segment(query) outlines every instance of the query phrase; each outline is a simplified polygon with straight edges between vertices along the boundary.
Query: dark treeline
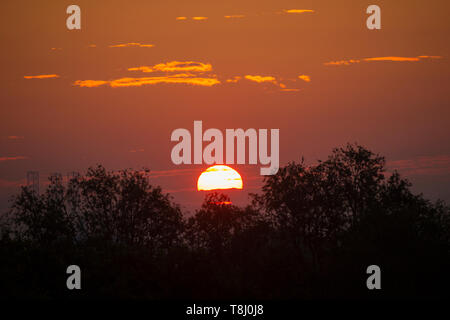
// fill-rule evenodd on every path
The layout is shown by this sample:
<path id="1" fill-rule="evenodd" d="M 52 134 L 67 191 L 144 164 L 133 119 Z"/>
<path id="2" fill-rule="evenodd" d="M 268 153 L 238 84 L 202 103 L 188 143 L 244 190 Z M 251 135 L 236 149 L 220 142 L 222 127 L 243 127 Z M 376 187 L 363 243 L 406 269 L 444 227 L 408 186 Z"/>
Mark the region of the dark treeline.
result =
<path id="1" fill-rule="evenodd" d="M 65 187 L 54 177 L 44 194 L 37 195 L 24 186 L 13 200 L 10 211 L 2 217 L 0 228 L 0 298 L 133 298 L 156 299 L 253 299 L 411 297 L 445 297 L 450 283 L 450 209 L 442 202 L 433 203 L 411 192 L 409 182 L 395 173 L 385 174 L 385 159 L 358 145 L 348 145 L 332 152 L 328 159 L 313 166 L 306 166 L 304 162 L 287 164 L 275 175 L 266 177 L 260 194 L 251 195 L 251 204 L 242 208 L 226 203 L 231 200 L 222 193 L 208 193 L 201 208 L 188 218 L 183 215 L 179 207 L 159 188 L 151 185 L 144 171 L 107 172 L 102 166 L 90 168 L 84 176 L 75 177 Z M 73 264 L 79 265 L 82 272 L 82 290 L 69 291 L 66 287 L 66 267 Z M 366 286 L 366 268 L 373 264 L 381 266 L 382 291 L 368 290 Z"/>

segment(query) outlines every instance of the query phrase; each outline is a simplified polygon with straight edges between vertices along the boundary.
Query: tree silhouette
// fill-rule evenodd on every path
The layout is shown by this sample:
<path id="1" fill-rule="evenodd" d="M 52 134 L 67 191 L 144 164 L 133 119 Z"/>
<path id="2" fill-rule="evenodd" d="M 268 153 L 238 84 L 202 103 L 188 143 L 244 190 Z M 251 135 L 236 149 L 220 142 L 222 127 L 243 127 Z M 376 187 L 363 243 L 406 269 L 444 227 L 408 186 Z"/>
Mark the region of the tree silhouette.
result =
<path id="1" fill-rule="evenodd" d="M 21 193 L 16 198 L 9 214 L 12 219 L 14 226 L 14 234 L 20 239 L 43 245 L 47 245 L 59 241 L 72 241 L 75 235 L 74 227 L 66 209 L 63 187 L 55 177 L 50 177 L 50 184 L 45 192 L 41 197 L 27 187 L 22 187 Z"/>
<path id="2" fill-rule="evenodd" d="M 182 216 L 179 207 L 173 204 L 168 195 L 163 194 L 161 188 L 151 186 L 146 175 L 149 170 L 137 171 L 123 170 L 116 173 L 107 171 L 103 166 L 88 169 L 87 175 L 71 178 L 66 189 L 56 177 L 50 177 L 50 184 L 44 195 L 40 196 L 30 191 L 27 187 L 23 187 L 21 192 L 14 202 L 11 213 L 20 235 L 32 241 L 45 243 L 66 238 L 74 242 L 91 241 L 118 244 L 129 246 L 135 245 L 152 247 L 153 249 L 170 248 L 177 242 L 182 231 Z"/>
<path id="3" fill-rule="evenodd" d="M 207 250 L 216 254 L 220 254 L 225 247 L 229 246 L 234 236 L 243 230 L 252 226 L 257 217 L 257 213 L 250 208 L 244 209 L 239 208 L 231 204 L 230 198 L 227 195 L 215 192 L 207 194 L 200 210 L 198 210 L 194 216 L 188 219 L 186 230 L 186 237 L 189 241 L 189 245 L 193 248 Z"/>
<path id="4" fill-rule="evenodd" d="M 433 203 L 411 192 L 411 184 L 396 172 L 386 173 L 384 158 L 358 145 L 350 145 L 335 149 L 326 160 L 313 165 L 292 162 L 281 168 L 276 175 L 266 177 L 260 194 L 253 194 L 251 204 L 243 208 L 233 205 L 227 195 L 215 192 L 206 194 L 203 204 L 192 217 L 183 216 L 179 207 L 161 189 L 150 184 L 148 170 L 111 172 L 100 166 L 89 168 L 85 175 L 72 178 L 65 187 L 57 177 L 52 177 L 45 192 L 39 196 L 25 186 L 14 199 L 10 212 L 0 220 L 0 284 L 2 297 L 56 298 L 97 297 L 164 299 L 183 298 L 216 299 L 255 298 L 260 299 L 354 297 L 362 298 L 383 297 L 445 297 L 450 280 L 450 209 L 444 202 Z M 69 292 L 65 287 L 65 268 L 76 261 L 83 270 L 83 290 L 79 293 Z M 382 295 L 366 290 L 366 267 L 373 264 L 379 265 L 383 273 Z"/>
<path id="5" fill-rule="evenodd" d="M 442 256 L 432 264 L 434 268 L 441 263 L 448 264 L 449 258 L 449 209 L 442 203 L 432 204 L 420 195 L 413 195 L 410 190 L 410 183 L 395 172 L 390 176 L 385 173 L 385 158 L 373 153 L 361 146 L 348 144 L 345 148 L 336 148 L 327 160 L 311 166 L 306 166 L 303 161 L 299 163 L 291 163 L 280 169 L 277 175 L 266 178 L 261 195 L 254 195 L 254 202 L 268 217 L 277 232 L 284 236 L 289 251 L 299 253 L 299 265 L 310 266 L 314 276 L 333 281 L 341 293 L 346 284 L 339 280 L 344 279 L 348 283 L 357 283 L 357 279 L 352 282 L 347 280 L 352 278 L 351 274 L 357 274 L 362 265 L 369 265 L 377 261 L 389 266 L 394 279 L 405 288 L 415 279 L 408 279 L 409 273 L 403 273 L 405 266 L 414 263 L 414 269 L 430 269 L 423 261 L 417 262 L 410 258 L 435 252 L 434 256 Z M 336 274 L 345 274 L 349 277 L 340 277 Z M 432 242 L 424 242 L 428 238 Z"/>

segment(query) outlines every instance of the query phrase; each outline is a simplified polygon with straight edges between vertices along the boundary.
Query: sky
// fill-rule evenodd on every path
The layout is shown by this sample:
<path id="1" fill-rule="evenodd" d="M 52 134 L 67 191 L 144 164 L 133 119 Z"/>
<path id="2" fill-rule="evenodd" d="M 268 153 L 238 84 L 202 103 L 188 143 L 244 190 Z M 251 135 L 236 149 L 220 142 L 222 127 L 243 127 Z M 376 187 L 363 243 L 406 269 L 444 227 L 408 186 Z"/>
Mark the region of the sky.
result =
<path id="1" fill-rule="evenodd" d="M 193 131 L 193 120 L 202 120 L 204 128 L 231 129 L 235 128 L 280 129 L 280 165 L 303 158 L 311 165 L 328 156 L 333 148 L 356 142 L 386 157 L 388 170 L 397 169 L 414 184 L 413 190 L 433 200 L 440 198 L 450 202 L 450 134 L 449 87 L 450 83 L 448 1 L 425 0 L 369 1 L 298 1 L 172 1 L 112 1 L 40 1 L 2 0 L 0 25 L 2 73 L 0 83 L 0 211 L 8 208 L 8 201 L 26 182 L 26 171 L 39 170 L 42 190 L 50 173 L 86 172 L 87 167 L 102 163 L 108 170 L 151 168 L 151 183 L 160 186 L 188 211 L 200 206 L 205 193 L 196 191 L 197 178 L 208 165 L 174 165 L 169 154 L 176 143 L 170 141 L 171 132 L 179 127 Z M 238 204 L 246 204 L 248 193 L 257 192 L 261 184 L 259 165 L 232 165 L 242 176 L 245 189 L 232 191 L 232 200 Z M 381 30 L 368 30 L 366 9 L 371 3 L 381 7 Z M 81 9 L 81 30 L 68 30 L 66 7 L 76 3 Z"/>

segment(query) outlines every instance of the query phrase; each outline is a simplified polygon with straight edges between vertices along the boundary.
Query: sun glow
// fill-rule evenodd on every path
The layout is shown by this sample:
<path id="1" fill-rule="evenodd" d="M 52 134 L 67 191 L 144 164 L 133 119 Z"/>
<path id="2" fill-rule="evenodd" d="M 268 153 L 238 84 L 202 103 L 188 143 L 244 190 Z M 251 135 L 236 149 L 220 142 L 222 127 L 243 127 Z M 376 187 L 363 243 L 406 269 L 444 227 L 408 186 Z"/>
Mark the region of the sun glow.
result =
<path id="1" fill-rule="evenodd" d="M 204 191 L 220 189 L 242 189 L 244 184 L 240 175 L 237 171 L 233 169 L 228 166 L 222 165 L 214 165 L 205 170 L 200 176 L 198 180 L 197 187 L 199 191 Z"/>

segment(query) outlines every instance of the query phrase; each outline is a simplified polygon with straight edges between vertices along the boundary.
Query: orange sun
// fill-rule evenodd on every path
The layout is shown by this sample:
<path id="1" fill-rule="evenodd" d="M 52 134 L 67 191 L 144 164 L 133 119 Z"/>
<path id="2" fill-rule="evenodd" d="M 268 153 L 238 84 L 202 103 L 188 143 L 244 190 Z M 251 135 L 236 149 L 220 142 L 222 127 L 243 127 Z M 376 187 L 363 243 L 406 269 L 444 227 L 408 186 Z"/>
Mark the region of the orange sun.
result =
<path id="1" fill-rule="evenodd" d="M 243 189 L 243 182 L 241 177 L 239 173 L 235 170 L 227 166 L 223 165 L 215 165 L 210 167 L 203 172 L 198 179 L 197 187 L 199 191 L 204 190 L 204 191 L 220 189 Z"/>

